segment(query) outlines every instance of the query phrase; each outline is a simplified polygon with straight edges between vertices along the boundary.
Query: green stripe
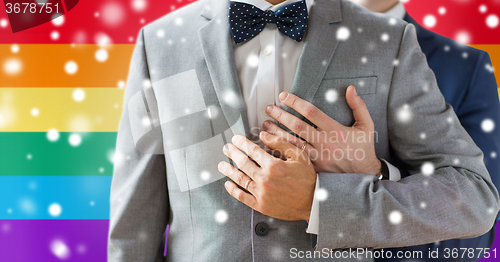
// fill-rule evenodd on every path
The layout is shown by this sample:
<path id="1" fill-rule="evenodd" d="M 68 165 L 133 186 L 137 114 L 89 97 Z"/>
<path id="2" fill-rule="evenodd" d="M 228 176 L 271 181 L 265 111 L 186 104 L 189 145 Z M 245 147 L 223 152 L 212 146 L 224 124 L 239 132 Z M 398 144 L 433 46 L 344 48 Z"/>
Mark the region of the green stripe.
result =
<path id="1" fill-rule="evenodd" d="M 58 140 L 54 142 L 49 141 L 45 132 L 0 132 L 0 176 L 111 176 L 113 171 L 113 166 L 109 158 L 114 151 L 117 132 L 101 132 L 73 133 L 61 132 Z M 81 136 L 81 142 L 77 147 L 70 145 L 69 138 L 71 134 L 77 134 Z M 28 159 L 28 155 L 31 155 L 31 159 Z M 104 172 L 100 172 L 102 168 Z"/>

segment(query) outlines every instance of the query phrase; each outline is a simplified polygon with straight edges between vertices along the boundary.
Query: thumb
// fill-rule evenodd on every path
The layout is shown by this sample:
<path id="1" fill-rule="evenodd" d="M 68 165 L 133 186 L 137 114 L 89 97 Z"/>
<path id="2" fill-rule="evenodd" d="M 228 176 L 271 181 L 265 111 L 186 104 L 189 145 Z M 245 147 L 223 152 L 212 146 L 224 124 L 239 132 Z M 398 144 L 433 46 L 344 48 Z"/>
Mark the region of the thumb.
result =
<path id="1" fill-rule="evenodd" d="M 353 126 L 360 129 L 369 131 L 374 130 L 374 126 L 373 121 L 367 108 L 365 103 L 357 93 L 354 86 L 350 85 L 346 92 L 346 99 L 348 104 L 353 111 L 353 115 L 355 122 Z"/>

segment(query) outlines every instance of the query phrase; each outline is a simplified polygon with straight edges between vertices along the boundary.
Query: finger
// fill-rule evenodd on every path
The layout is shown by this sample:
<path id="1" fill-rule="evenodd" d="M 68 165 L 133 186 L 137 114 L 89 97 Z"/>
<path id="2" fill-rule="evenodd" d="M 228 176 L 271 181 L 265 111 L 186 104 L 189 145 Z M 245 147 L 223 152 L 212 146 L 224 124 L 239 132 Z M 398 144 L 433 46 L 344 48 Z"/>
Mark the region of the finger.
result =
<path id="1" fill-rule="evenodd" d="M 317 130 L 302 120 L 293 115 L 278 107 L 273 105 L 269 105 L 266 109 L 266 113 L 271 117 L 281 123 L 303 139 L 314 143 L 313 141 L 319 136 Z"/>
<path id="2" fill-rule="evenodd" d="M 271 157 L 265 150 L 261 148 L 256 144 L 252 142 L 245 137 L 240 135 L 236 135 L 232 137 L 232 143 L 238 148 L 244 152 L 260 165 L 264 163 L 270 159 Z"/>
<path id="3" fill-rule="evenodd" d="M 304 149 L 309 156 L 310 151 L 314 149 L 314 146 L 299 138 L 287 132 L 271 121 L 265 121 L 263 125 L 264 130 L 274 135 L 279 136 L 283 138 L 301 150 Z"/>
<path id="4" fill-rule="evenodd" d="M 274 135 L 279 136 L 285 139 L 289 142 L 297 146 L 302 144 L 305 141 L 298 137 L 293 135 L 279 127 L 279 126 L 271 121 L 268 120 L 263 123 L 263 129 L 268 132 Z"/>
<path id="5" fill-rule="evenodd" d="M 228 193 L 236 199 L 241 202 L 253 209 L 257 209 L 257 199 L 252 195 L 245 192 L 239 188 L 233 183 L 229 181 L 225 181 L 225 187 Z"/>
<path id="6" fill-rule="evenodd" d="M 374 124 L 369 112 L 367 108 L 365 103 L 357 93 L 354 86 L 350 85 L 346 92 L 346 99 L 348 104 L 353 111 L 353 115 L 355 122 L 353 126 L 365 130 L 370 131 L 374 130 Z"/>
<path id="7" fill-rule="evenodd" d="M 299 113 L 310 121 L 322 130 L 329 130 L 342 127 L 342 125 L 333 119 L 322 111 L 312 104 L 290 93 L 286 92 L 282 92 L 279 96 L 280 101 L 289 107 L 293 109 Z"/>
<path id="8" fill-rule="evenodd" d="M 247 182 L 247 181 L 251 180 L 251 178 L 245 174 L 235 168 L 230 164 L 224 161 L 221 161 L 218 166 L 218 170 L 223 174 L 228 177 L 241 187 L 244 188 Z M 256 186 L 255 182 L 252 182 L 248 184 L 248 188 L 247 189 L 250 193 L 254 194 L 255 192 Z"/>
<path id="9" fill-rule="evenodd" d="M 264 144 L 266 144 L 269 148 L 273 149 L 278 150 L 289 160 L 294 160 L 298 161 L 299 159 L 304 157 L 304 154 L 307 158 L 307 155 L 303 151 L 287 141 L 283 138 L 264 131 L 260 133 L 260 138 Z"/>
<path id="10" fill-rule="evenodd" d="M 253 178 L 253 175 L 259 168 L 254 162 L 249 159 L 250 158 L 238 149 L 238 148 L 231 144 L 226 144 L 223 149 L 224 154 L 228 157 L 231 158 L 236 165 L 238 169 L 242 170 L 243 172 L 251 178 Z"/>

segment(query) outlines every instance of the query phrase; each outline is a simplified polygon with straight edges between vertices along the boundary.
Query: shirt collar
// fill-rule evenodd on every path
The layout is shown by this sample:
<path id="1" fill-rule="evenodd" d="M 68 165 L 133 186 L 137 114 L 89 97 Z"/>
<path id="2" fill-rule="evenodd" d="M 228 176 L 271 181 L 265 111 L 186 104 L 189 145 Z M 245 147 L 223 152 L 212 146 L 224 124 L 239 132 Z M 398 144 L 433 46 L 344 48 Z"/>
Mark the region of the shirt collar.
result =
<path id="1" fill-rule="evenodd" d="M 229 0 L 231 1 L 240 2 L 249 4 L 253 5 L 262 10 L 270 10 L 275 11 L 279 8 L 286 5 L 297 2 L 302 1 L 300 0 L 287 0 L 279 4 L 275 5 L 273 5 L 265 0 Z M 309 12 L 313 4 L 314 0 L 305 0 L 307 6 L 308 12 Z"/>
<path id="2" fill-rule="evenodd" d="M 398 2 L 394 7 L 385 12 L 385 14 L 396 18 L 403 19 L 405 18 L 406 12 L 404 5 L 400 2 Z"/>

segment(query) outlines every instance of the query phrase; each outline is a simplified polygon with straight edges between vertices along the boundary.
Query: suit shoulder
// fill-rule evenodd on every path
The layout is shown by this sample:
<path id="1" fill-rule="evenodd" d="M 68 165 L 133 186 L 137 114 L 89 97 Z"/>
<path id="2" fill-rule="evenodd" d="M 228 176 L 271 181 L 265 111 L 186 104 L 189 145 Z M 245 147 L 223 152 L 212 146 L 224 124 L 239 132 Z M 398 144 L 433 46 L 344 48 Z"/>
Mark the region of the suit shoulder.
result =
<path id="1" fill-rule="evenodd" d="M 348 0 L 342 0 L 342 14 L 343 22 L 346 21 L 351 23 L 368 25 L 372 28 L 392 28 L 392 30 L 403 31 L 408 23 L 403 20 L 394 18 L 389 16 L 385 14 L 377 13 L 371 11 L 363 7 Z"/>
<path id="2" fill-rule="evenodd" d="M 418 39 L 423 51 L 429 56 L 428 60 L 433 61 L 434 59 L 438 59 L 440 64 L 449 65 L 458 70 L 461 67 L 471 70 L 475 67 L 470 66 L 476 64 L 482 60 L 489 60 L 489 56 L 487 52 L 461 43 L 452 39 L 429 30 L 424 27 L 414 20 L 415 19 L 407 14 L 406 19 L 415 26 Z"/>
<path id="3" fill-rule="evenodd" d="M 163 30 L 166 32 L 171 31 L 171 29 L 183 25 L 183 27 L 195 24 L 196 19 L 204 19 L 200 14 L 205 5 L 206 0 L 200 0 L 187 5 L 186 5 L 155 20 L 143 27 L 145 38 L 151 35 L 156 35 L 159 30 Z"/>
<path id="4" fill-rule="evenodd" d="M 359 5 L 353 3 L 347 0 L 341 0 L 342 16 L 342 24 L 355 32 L 362 33 L 366 39 L 387 39 L 387 43 L 386 48 L 396 48 L 401 44 L 402 38 L 409 24 L 404 20 L 395 18 L 387 15 L 373 12 Z"/>
<path id="5" fill-rule="evenodd" d="M 466 45 L 454 40 L 436 33 L 432 32 L 431 33 L 435 35 L 435 44 L 444 48 L 445 46 L 449 46 L 451 52 L 455 52 L 460 53 L 463 55 L 464 52 L 467 53 L 466 57 L 473 58 L 478 58 L 485 55 L 489 54 L 485 51 Z"/>

